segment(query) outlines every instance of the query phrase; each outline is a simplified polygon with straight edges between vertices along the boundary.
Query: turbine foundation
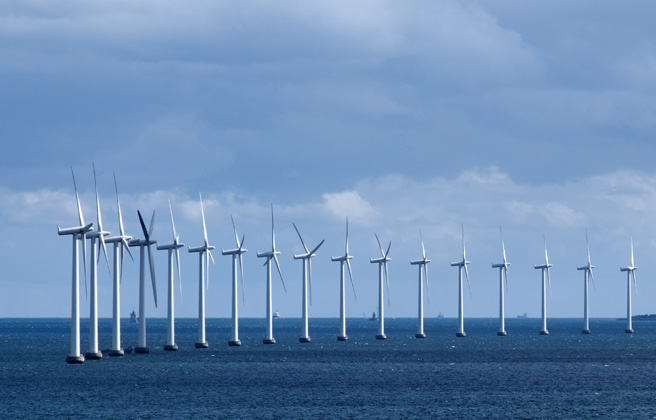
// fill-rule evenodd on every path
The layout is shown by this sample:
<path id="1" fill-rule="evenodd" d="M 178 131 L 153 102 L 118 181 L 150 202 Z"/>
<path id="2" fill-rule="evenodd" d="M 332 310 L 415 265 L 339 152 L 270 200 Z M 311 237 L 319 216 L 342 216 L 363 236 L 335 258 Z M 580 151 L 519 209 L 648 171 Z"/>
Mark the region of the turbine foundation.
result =
<path id="1" fill-rule="evenodd" d="M 543 330 L 538 333 L 541 335 L 549 335 L 549 331 L 547 330 Z"/>
<path id="2" fill-rule="evenodd" d="M 346 341 L 348 340 L 348 336 L 344 335 L 346 336 L 339 336 L 337 337 L 337 341 Z"/>
<path id="3" fill-rule="evenodd" d="M 591 330 L 589 329 L 584 329 L 586 330 L 582 330 L 582 334 L 591 334 Z"/>
<path id="4" fill-rule="evenodd" d="M 497 336 L 506 336 L 509 334 L 505 331 L 498 331 L 497 334 Z"/>
<path id="5" fill-rule="evenodd" d="M 165 345 L 164 346 L 164 350 L 167 351 L 176 351 L 178 350 L 178 346 L 177 344 L 167 345 L 169 344 Z"/>
<path id="6" fill-rule="evenodd" d="M 111 349 L 108 351 L 108 355 L 111 357 L 120 357 L 124 355 L 124 353 L 123 349 L 113 350 L 115 349 Z"/>
<path id="7" fill-rule="evenodd" d="M 466 333 L 464 332 L 457 332 L 456 335 L 456 337 L 466 337 Z"/>
<path id="8" fill-rule="evenodd" d="M 385 334 L 377 334 L 376 337 L 377 340 L 383 340 L 387 338 Z"/>
<path id="9" fill-rule="evenodd" d="M 242 344 L 240 340 L 230 340 L 228 344 L 230 345 L 228 346 L 241 346 L 241 344 Z"/>
<path id="10" fill-rule="evenodd" d="M 309 336 L 307 337 L 300 337 L 299 340 L 300 343 L 309 343 L 311 342 L 311 338 Z"/>
<path id="11" fill-rule="evenodd" d="M 79 364 L 84 363 L 85 359 L 83 355 L 76 356 L 72 356 L 68 355 L 66 358 L 66 362 L 69 364 Z"/>
<path id="12" fill-rule="evenodd" d="M 263 340 L 263 344 L 276 344 L 276 342 L 275 338 L 270 338 L 272 339 L 266 338 L 264 339 Z"/>
<path id="13" fill-rule="evenodd" d="M 625 329 L 625 333 L 631 334 L 635 332 L 634 331 L 633 329 Z"/>
<path id="14" fill-rule="evenodd" d="M 199 342 L 195 343 L 195 348 L 204 349 L 209 347 L 209 345 L 207 341 L 203 342 Z"/>
<path id="15" fill-rule="evenodd" d="M 416 333 L 415 336 L 415 338 L 426 338 L 426 334 L 424 333 Z"/>
<path id="16" fill-rule="evenodd" d="M 149 347 L 145 346 L 147 347 L 135 347 L 135 353 L 142 354 L 148 354 L 149 352 Z"/>
<path id="17" fill-rule="evenodd" d="M 85 353 L 85 356 L 86 360 L 101 360 L 103 356 L 102 352 L 100 351 L 96 352 L 89 352 Z"/>

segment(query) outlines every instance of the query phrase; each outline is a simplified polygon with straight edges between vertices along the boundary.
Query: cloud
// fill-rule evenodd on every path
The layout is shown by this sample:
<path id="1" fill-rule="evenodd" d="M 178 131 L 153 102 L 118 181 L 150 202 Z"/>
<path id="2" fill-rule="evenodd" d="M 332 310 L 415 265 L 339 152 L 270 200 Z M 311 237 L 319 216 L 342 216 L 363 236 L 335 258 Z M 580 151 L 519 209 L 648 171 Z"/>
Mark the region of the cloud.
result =
<path id="1" fill-rule="evenodd" d="M 332 215 L 342 220 L 348 217 L 353 221 L 367 225 L 371 225 L 377 219 L 378 215 L 369 202 L 361 197 L 357 191 L 346 191 L 338 193 L 323 193 L 324 205 Z"/>

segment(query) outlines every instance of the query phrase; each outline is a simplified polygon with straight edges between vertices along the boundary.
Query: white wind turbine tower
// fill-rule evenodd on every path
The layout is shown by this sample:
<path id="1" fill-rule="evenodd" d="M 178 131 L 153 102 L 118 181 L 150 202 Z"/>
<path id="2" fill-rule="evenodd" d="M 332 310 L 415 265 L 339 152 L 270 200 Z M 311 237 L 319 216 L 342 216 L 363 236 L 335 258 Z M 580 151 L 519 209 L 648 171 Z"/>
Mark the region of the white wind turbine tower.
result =
<path id="1" fill-rule="evenodd" d="M 232 255 L 232 325 L 231 338 L 229 342 L 229 346 L 240 346 L 241 342 L 239 338 L 238 329 L 238 292 L 237 269 L 237 264 L 239 264 L 239 268 L 241 272 L 242 290 L 242 296 L 244 300 L 243 268 L 243 259 L 242 254 L 248 251 L 243 246 L 246 235 L 242 236 L 242 240 L 240 241 L 237 233 L 234 221 L 231 214 L 231 219 L 235 235 L 237 248 L 230 250 L 222 250 L 222 255 Z"/>
<path id="2" fill-rule="evenodd" d="M 266 336 L 263 340 L 263 344 L 275 344 L 276 342 L 273 336 L 273 325 L 272 318 L 273 320 L 272 307 L 272 278 L 271 259 L 275 261 L 285 293 L 286 293 L 286 288 L 281 271 L 277 255 L 281 254 L 275 249 L 275 236 L 274 225 L 273 208 L 271 204 L 272 230 L 272 247 L 271 251 L 261 253 L 257 252 L 257 257 L 266 258 L 265 266 L 267 266 L 267 296 L 266 307 L 267 327 Z"/>
<path id="3" fill-rule="evenodd" d="M 92 230 L 93 223 L 85 224 L 76 185 L 73 169 L 71 167 L 76 197 L 79 221 L 79 226 L 61 229 L 58 225 L 58 235 L 72 235 L 72 290 L 71 313 L 71 336 L 70 351 L 66 359 L 66 363 L 83 363 L 85 359 L 80 352 L 80 325 L 79 302 L 79 255 L 78 248 L 80 239 L 83 245 L 86 250 L 85 240 L 86 234 Z M 85 268 L 86 266 L 86 252 L 84 252 Z M 86 275 L 86 267 L 85 269 L 85 277 Z"/>
<path id="4" fill-rule="evenodd" d="M 418 331 L 415 336 L 417 338 L 425 338 L 424 327 L 423 292 L 424 280 L 426 284 L 426 289 L 428 289 L 428 283 L 427 264 L 431 262 L 431 260 L 427 258 L 422 235 L 420 229 L 420 234 L 423 258 L 419 260 L 415 260 L 410 262 L 411 265 L 418 265 L 419 270 L 418 287 Z"/>
<path id="5" fill-rule="evenodd" d="M 100 255 L 100 246 L 104 253 L 109 273 L 111 277 L 105 241 L 105 236 L 111 232 L 103 231 L 95 167 L 93 163 L 94 182 L 96 197 L 97 223 L 98 230 L 89 232 L 87 236 L 90 240 L 90 247 L 91 251 L 90 260 L 90 322 L 89 321 L 90 331 L 88 349 L 85 355 L 87 360 L 98 360 L 102 359 L 102 353 L 98 347 L 98 321 L 97 282 L 98 274 L 97 265 Z"/>
<path id="6" fill-rule="evenodd" d="M 139 305 L 138 338 L 138 345 L 135 349 L 135 353 L 149 353 L 149 349 L 146 342 L 146 321 L 145 298 L 145 247 L 147 247 L 150 273 L 155 306 L 157 307 L 156 281 L 155 274 L 154 261 L 151 246 L 157 243 L 151 237 L 154 228 L 155 210 L 153 212 L 149 229 L 147 231 L 144 221 L 140 212 L 138 210 L 138 217 L 144 235 L 144 239 L 133 239 L 129 241 L 129 246 L 138 246 L 140 249 L 140 264 L 139 287 Z"/>
<path id="7" fill-rule="evenodd" d="M 173 242 L 166 245 L 157 246 L 157 250 L 168 250 L 168 297 L 167 320 L 167 339 L 164 348 L 165 351 L 175 351 L 179 349 L 175 341 L 174 312 L 174 260 L 173 255 L 175 252 L 175 262 L 177 266 L 180 291 L 181 296 L 182 294 L 180 260 L 180 254 L 179 249 L 185 246 L 180 241 L 179 236 L 176 231 L 173 216 L 171 204 L 169 199 L 169 206 L 171 218 L 173 238 Z"/>
<path id="8" fill-rule="evenodd" d="M 389 290 L 388 271 L 387 262 L 391 260 L 388 256 L 391 246 L 391 240 L 386 251 L 384 252 L 376 233 L 375 235 L 381 252 L 381 257 L 369 260 L 372 263 L 378 263 L 379 267 L 379 297 L 378 301 L 379 305 L 379 323 L 378 334 L 376 335 L 376 339 L 386 339 L 386 336 L 384 332 L 384 298 L 383 271 L 385 276 L 385 280 L 387 285 L 388 297 L 388 304 L 389 302 Z"/>
<path id="9" fill-rule="evenodd" d="M 587 265 L 576 268 L 584 271 L 584 327 L 581 334 L 590 334 L 591 332 L 589 325 L 589 316 L 588 301 L 589 279 L 591 279 L 594 286 L 594 280 L 592 270 L 595 266 L 592 265 L 591 262 L 589 244 L 587 232 L 586 233 L 587 256 L 588 258 Z"/>
<path id="10" fill-rule="evenodd" d="M 118 213 L 119 236 L 108 238 L 104 242 L 114 244 L 114 256 L 113 263 L 114 267 L 113 276 L 113 300 L 112 343 L 109 352 L 109 356 L 123 356 L 124 352 L 121 346 L 120 321 L 120 284 L 122 276 L 123 259 L 124 251 L 127 251 L 133 261 L 128 242 L 133 237 L 125 235 L 123 222 L 115 174 L 114 179 Z"/>
<path id="11" fill-rule="evenodd" d="M 469 289 L 471 293 L 468 270 L 467 265 L 471 263 L 466 258 L 465 245 L 464 228 L 464 224 L 462 227 L 462 243 L 463 253 L 462 260 L 457 262 L 451 262 L 451 266 L 457 266 L 459 270 L 459 294 L 458 317 L 458 332 L 456 333 L 456 337 L 466 337 L 466 333 L 464 331 L 464 323 L 463 300 L 463 277 L 462 273 L 465 272 Z"/>
<path id="12" fill-rule="evenodd" d="M 507 336 L 507 333 L 505 329 L 505 301 L 504 276 L 507 287 L 508 275 L 508 268 L 511 264 L 507 261 L 504 241 L 502 232 L 500 227 L 501 235 L 502 252 L 503 262 L 498 264 L 492 264 L 492 268 L 499 268 L 500 278 L 499 276 L 500 286 L 499 321 L 499 329 L 497 333 L 498 336 Z"/>
<path id="13" fill-rule="evenodd" d="M 308 283 L 309 281 L 310 297 L 310 303 L 311 301 L 311 258 L 315 256 L 315 253 L 326 240 L 322 240 L 311 252 L 307 247 L 296 225 L 292 223 L 302 243 L 305 253 L 303 254 L 294 254 L 294 259 L 301 259 L 303 264 L 302 279 L 302 316 L 303 322 L 302 335 L 299 339 L 299 342 L 304 343 L 311 342 L 309 335 L 308 306 Z"/>
<path id="14" fill-rule="evenodd" d="M 622 272 L 627 271 L 627 327 L 625 331 L 627 333 L 634 333 L 632 326 L 632 312 L 631 281 L 631 277 L 633 277 L 633 281 L 637 293 L 637 284 L 636 280 L 635 271 L 637 268 L 634 263 L 633 241 L 631 237 L 631 262 L 630 266 L 620 269 Z"/>
<path id="15" fill-rule="evenodd" d="M 542 320 L 541 329 L 539 333 L 541 335 L 548 335 L 549 331 L 547 329 L 547 306 L 546 301 L 547 279 L 549 284 L 549 290 L 551 291 L 550 269 L 553 265 L 549 263 L 546 242 L 546 237 L 544 241 L 545 245 L 545 263 L 541 265 L 535 265 L 534 268 L 542 270 Z"/>
<path id="16" fill-rule="evenodd" d="M 346 335 L 345 292 L 345 275 L 344 264 L 346 263 L 348 269 L 354 295 L 355 299 L 357 299 L 354 286 L 350 261 L 354 257 L 349 254 L 348 239 L 348 216 L 346 219 L 346 236 L 345 255 L 337 257 L 332 257 L 331 260 L 340 262 L 340 332 L 337 338 L 338 341 L 348 341 L 348 336 Z"/>
<path id="17" fill-rule="evenodd" d="M 209 346 L 205 336 L 205 289 L 209 287 L 209 260 L 211 259 L 214 264 L 214 259 L 210 251 L 216 247 L 209 245 L 203 204 L 202 200 L 202 196 L 199 192 L 204 233 L 204 245 L 197 247 L 188 249 L 188 253 L 199 253 L 199 295 L 198 332 L 197 341 L 194 346 L 197 348 L 208 348 Z"/>

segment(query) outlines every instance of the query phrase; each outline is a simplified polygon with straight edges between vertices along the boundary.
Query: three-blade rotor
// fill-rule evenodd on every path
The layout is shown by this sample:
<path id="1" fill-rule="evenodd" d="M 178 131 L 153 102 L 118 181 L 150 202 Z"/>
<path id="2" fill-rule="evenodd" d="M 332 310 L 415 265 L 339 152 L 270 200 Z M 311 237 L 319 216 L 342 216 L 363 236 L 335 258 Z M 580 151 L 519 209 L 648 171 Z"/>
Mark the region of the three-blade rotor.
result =
<path id="1" fill-rule="evenodd" d="M 508 287 L 508 267 L 512 264 L 507 261 L 505 246 L 503 238 L 503 233 L 500 226 L 501 240 L 502 250 L 502 254 L 503 262 L 498 264 L 492 264 L 492 268 L 498 268 L 501 270 L 504 277 L 506 288 L 506 294 Z"/>
<path id="2" fill-rule="evenodd" d="M 308 272 L 308 283 L 310 299 L 310 305 L 312 305 L 312 271 L 311 258 L 315 256 L 315 253 L 321 246 L 326 240 L 322 240 L 311 252 L 307 247 L 297 227 L 293 221 L 292 223 L 300 239 L 305 252 L 304 254 L 294 254 L 294 259 L 302 259 L 304 264 L 308 263 L 307 264 Z"/>
<path id="3" fill-rule="evenodd" d="M 330 258 L 333 261 L 338 261 L 343 264 L 345 262 L 347 266 L 354 295 L 355 300 L 357 301 L 357 296 L 354 285 L 351 266 L 350 264 L 350 260 L 353 259 L 353 256 L 349 254 L 349 245 L 348 247 L 349 232 L 348 217 L 346 217 L 346 234 L 345 253 L 343 256 L 335 257 Z"/>
<path id="4" fill-rule="evenodd" d="M 247 252 L 247 249 L 243 248 L 245 238 L 244 234 L 240 242 L 237 232 L 233 216 L 231 214 L 231 219 L 236 242 L 237 248 L 230 250 L 222 250 L 222 255 L 229 255 L 238 256 L 238 262 L 241 276 L 242 292 L 242 302 L 246 303 L 245 302 L 244 280 L 243 259 L 242 253 Z"/>
<path id="5" fill-rule="evenodd" d="M 267 258 L 267 259 L 264 265 L 270 264 L 272 259 L 274 260 L 282 283 L 286 293 L 286 288 L 282 274 L 278 258 L 277 256 L 281 253 L 275 249 L 275 233 L 274 222 L 273 207 L 271 203 L 271 209 L 272 231 L 272 247 L 271 251 L 262 253 L 258 252 L 256 256 Z"/>
<path id="6" fill-rule="evenodd" d="M 621 268 L 619 269 L 623 272 L 627 272 L 628 279 L 630 282 L 632 277 L 633 281 L 634 287 L 636 290 L 636 296 L 638 293 L 637 283 L 636 279 L 635 270 L 637 270 L 637 267 L 635 266 L 634 259 L 634 252 L 633 241 L 631 237 L 631 264 L 627 267 Z"/>
<path id="7" fill-rule="evenodd" d="M 428 277 L 427 264 L 431 262 L 431 260 L 427 258 L 424 244 L 423 237 L 421 230 L 419 230 L 422 249 L 422 259 L 418 260 L 410 260 L 411 265 L 419 265 L 419 270 L 423 270 L 425 286 L 428 293 Z M 426 294 L 428 302 L 430 303 L 428 296 L 428 294 Z"/>
<path id="8" fill-rule="evenodd" d="M 587 276 L 589 276 L 592 281 L 593 286 L 596 290 L 595 282 L 594 281 L 593 270 L 591 269 L 595 268 L 595 266 L 591 264 L 590 250 L 587 231 L 586 230 L 586 234 L 587 256 L 587 265 L 579 267 L 577 267 L 577 270 L 581 270 L 585 271 Z"/>
<path id="9" fill-rule="evenodd" d="M 158 245 L 157 248 L 159 250 L 168 250 L 174 252 L 179 282 L 179 287 L 180 295 L 182 296 L 181 270 L 180 261 L 180 253 L 179 249 L 185 246 L 180 241 L 180 239 L 175 227 L 171 203 L 170 200 L 168 201 L 169 207 L 171 220 L 173 239 L 172 243 L 165 245 Z"/>
<path id="10" fill-rule="evenodd" d="M 388 304 L 391 304 L 390 300 L 389 285 L 389 279 L 387 262 L 391 260 L 388 256 L 391 246 L 391 240 L 385 252 L 382 247 L 379 238 L 375 232 L 375 236 L 378 243 L 381 254 L 381 258 L 370 259 L 370 263 L 375 263 L 382 264 L 384 269 L 386 288 L 387 290 Z"/>
<path id="11" fill-rule="evenodd" d="M 451 266 L 457 266 L 461 269 L 464 269 L 466 276 L 469 292 L 471 297 L 471 289 L 469 275 L 467 265 L 471 263 L 466 258 L 466 251 L 464 231 L 464 225 L 461 225 L 462 231 L 462 242 L 463 256 L 461 261 L 451 262 Z"/>
<path id="12" fill-rule="evenodd" d="M 156 283 L 154 259 L 151 246 L 157 242 L 151 239 L 152 236 L 156 211 L 154 209 L 151 219 L 149 229 L 147 229 L 143 218 L 139 210 L 137 210 L 139 220 L 142 230 L 144 236 L 144 240 L 132 240 L 130 243 L 131 246 L 147 246 L 150 273 L 155 304 L 157 308 L 157 300 Z"/>
<path id="13" fill-rule="evenodd" d="M 549 263 L 547 249 L 546 241 L 546 237 L 543 235 L 544 244 L 545 256 L 545 264 L 539 265 L 535 265 L 534 267 L 535 269 L 539 269 L 546 270 L 547 277 L 549 286 L 549 293 L 551 297 L 551 284 L 550 273 L 550 269 L 553 265 Z"/>

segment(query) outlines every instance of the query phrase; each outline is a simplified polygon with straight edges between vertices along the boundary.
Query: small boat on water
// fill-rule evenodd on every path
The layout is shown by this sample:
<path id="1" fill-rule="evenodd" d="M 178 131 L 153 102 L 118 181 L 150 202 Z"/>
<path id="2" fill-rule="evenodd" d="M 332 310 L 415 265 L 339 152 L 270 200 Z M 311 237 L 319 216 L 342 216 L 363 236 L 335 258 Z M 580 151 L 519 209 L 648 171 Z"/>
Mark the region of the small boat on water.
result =
<path id="1" fill-rule="evenodd" d="M 441 312 L 439 312 L 437 316 L 437 318 L 444 318 L 444 314 Z"/>
<path id="2" fill-rule="evenodd" d="M 134 313 L 134 309 L 130 314 L 129 322 L 131 323 L 135 323 L 138 322 L 138 319 L 135 312 Z"/>
<path id="3" fill-rule="evenodd" d="M 367 318 L 371 321 L 376 321 L 379 319 L 376 316 L 375 310 L 372 314 L 373 315 L 369 318 Z"/>
<path id="4" fill-rule="evenodd" d="M 527 313 L 522 314 L 524 315 L 517 315 L 517 318 L 528 318 Z"/>
<path id="5" fill-rule="evenodd" d="M 278 319 L 280 316 L 278 311 L 277 311 L 273 313 L 273 319 Z"/>

